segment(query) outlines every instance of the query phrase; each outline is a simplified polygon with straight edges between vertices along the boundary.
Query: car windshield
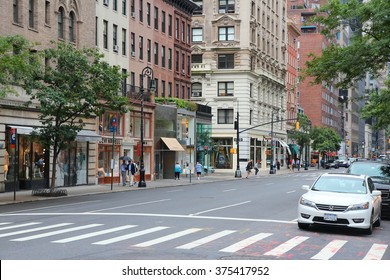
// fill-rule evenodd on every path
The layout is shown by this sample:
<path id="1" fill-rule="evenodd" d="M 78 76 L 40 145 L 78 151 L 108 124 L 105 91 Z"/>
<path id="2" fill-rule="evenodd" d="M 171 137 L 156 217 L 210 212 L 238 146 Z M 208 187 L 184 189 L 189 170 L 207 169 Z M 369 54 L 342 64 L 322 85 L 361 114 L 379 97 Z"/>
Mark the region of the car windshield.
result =
<path id="1" fill-rule="evenodd" d="M 350 171 L 347 173 L 356 174 L 361 174 L 370 176 L 374 178 L 381 178 L 385 177 L 386 178 L 390 178 L 390 165 L 371 164 L 367 162 L 368 163 L 362 164 L 352 164 L 350 167 Z"/>
<path id="2" fill-rule="evenodd" d="M 324 191 L 329 192 L 346 193 L 359 194 L 363 194 L 367 193 L 367 189 L 364 181 L 360 178 L 356 178 L 334 177 L 323 177 L 325 176 L 319 178 L 311 189 L 311 190 L 316 191 Z"/>

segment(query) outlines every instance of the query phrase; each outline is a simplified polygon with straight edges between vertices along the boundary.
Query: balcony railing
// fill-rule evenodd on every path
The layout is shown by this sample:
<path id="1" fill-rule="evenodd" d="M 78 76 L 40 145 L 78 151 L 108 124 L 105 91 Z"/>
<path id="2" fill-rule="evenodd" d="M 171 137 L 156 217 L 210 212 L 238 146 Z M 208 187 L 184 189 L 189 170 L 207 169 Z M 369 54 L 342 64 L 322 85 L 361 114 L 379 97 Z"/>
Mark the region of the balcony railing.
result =
<path id="1" fill-rule="evenodd" d="M 128 84 L 123 84 L 122 89 L 122 95 L 134 100 L 141 100 L 141 89 L 140 87 Z M 147 88 L 143 88 L 144 93 L 143 96 L 143 100 L 149 102 L 151 101 L 150 94 Z"/>

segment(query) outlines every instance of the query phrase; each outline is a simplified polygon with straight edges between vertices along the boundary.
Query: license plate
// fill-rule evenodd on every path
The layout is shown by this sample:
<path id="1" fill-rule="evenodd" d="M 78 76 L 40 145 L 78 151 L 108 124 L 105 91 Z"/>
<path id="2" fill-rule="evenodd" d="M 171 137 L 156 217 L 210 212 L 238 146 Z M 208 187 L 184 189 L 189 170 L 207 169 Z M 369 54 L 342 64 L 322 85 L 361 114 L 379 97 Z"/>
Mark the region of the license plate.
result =
<path id="1" fill-rule="evenodd" d="M 337 215 L 333 214 L 325 213 L 324 216 L 324 220 L 327 221 L 337 221 Z"/>

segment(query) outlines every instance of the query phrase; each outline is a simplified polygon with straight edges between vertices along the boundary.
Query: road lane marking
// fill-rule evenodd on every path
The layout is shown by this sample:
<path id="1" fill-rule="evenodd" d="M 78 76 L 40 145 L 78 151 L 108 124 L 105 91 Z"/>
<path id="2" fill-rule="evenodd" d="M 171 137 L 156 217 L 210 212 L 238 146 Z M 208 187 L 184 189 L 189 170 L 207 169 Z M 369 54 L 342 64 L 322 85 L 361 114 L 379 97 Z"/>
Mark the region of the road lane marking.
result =
<path id="1" fill-rule="evenodd" d="M 363 259 L 364 260 L 381 260 L 388 246 L 387 244 L 380 244 L 374 243 L 367 254 L 366 255 Z"/>
<path id="2" fill-rule="evenodd" d="M 21 216 L 30 216 L 28 217 L 37 216 L 96 216 L 129 216 L 150 217 L 154 217 L 177 218 L 197 219 L 216 220 L 241 221 L 260 222 L 264 222 L 286 224 L 296 224 L 296 222 L 291 221 L 277 220 L 267 219 L 247 218 L 231 217 L 209 216 L 180 215 L 178 214 L 168 214 L 146 213 L 116 213 L 118 212 L 110 213 L 92 213 L 88 212 L 72 213 L 65 213 L 67 212 L 59 213 L 54 213 L 48 212 L 50 213 L 27 213 L 19 214 L 21 213 L 11 214 L 0 214 L 0 217 Z"/>
<path id="3" fill-rule="evenodd" d="M 287 194 L 294 193 L 297 191 L 295 190 L 286 192 Z"/>
<path id="4" fill-rule="evenodd" d="M 56 208 L 61 207 L 66 207 L 78 205 L 91 203 L 100 202 L 102 201 L 100 200 L 96 200 L 92 201 L 87 201 L 75 203 L 61 204 L 52 206 L 48 206 L 35 208 L 28 209 L 16 211 L 9 212 L 5 212 L 8 214 L 15 213 L 20 213 L 34 211 L 46 209 Z"/>
<path id="5" fill-rule="evenodd" d="M 37 239 L 51 236 L 60 234 L 65 233 L 71 232 L 79 230 L 91 228 L 99 226 L 101 226 L 104 224 L 88 224 L 90 225 L 79 226 L 77 227 L 60 230 L 34 235 L 16 239 L 12 239 L 11 241 L 25 241 Z"/>
<path id="6" fill-rule="evenodd" d="M 194 216 L 214 211 L 228 208 L 237 206 L 249 203 L 252 201 L 246 201 L 244 202 L 238 203 L 224 206 L 210 209 L 203 211 L 202 211 L 195 213 L 189 215 Z"/>
<path id="7" fill-rule="evenodd" d="M 228 190 L 224 190 L 221 192 L 226 192 L 235 191 L 238 189 L 226 189 Z"/>
<path id="8" fill-rule="evenodd" d="M 85 234 L 73 237 L 52 241 L 54 243 L 66 243 L 80 240 L 105 234 L 120 231 L 126 229 L 132 228 L 138 226 L 136 225 L 124 225 L 126 226 L 121 226 L 108 229 L 90 233 Z"/>
<path id="9" fill-rule="evenodd" d="M 108 239 L 93 243 L 91 244 L 100 245 L 105 245 L 110 244 L 121 241 L 133 238 L 144 235 L 146 234 L 155 232 L 169 228 L 170 227 L 157 226 L 159 227 L 154 227 L 149 229 L 143 230 L 120 236 L 113 238 Z"/>
<path id="10" fill-rule="evenodd" d="M 280 256 L 298 245 L 308 239 L 309 239 L 309 237 L 301 236 L 297 236 L 281 244 L 275 248 L 265 253 L 264 255 L 273 256 Z"/>
<path id="11" fill-rule="evenodd" d="M 23 224 L 13 225 L 5 227 L 0 228 L 0 230 L 5 230 L 18 228 L 32 225 L 41 224 L 40 222 L 30 222 L 32 223 L 27 223 Z M 7 224 L 9 223 L 4 223 Z"/>
<path id="12" fill-rule="evenodd" d="M 234 253 L 256 242 L 266 238 L 272 235 L 272 233 L 260 233 L 245 239 L 225 248 L 220 250 L 220 252 Z"/>
<path id="13" fill-rule="evenodd" d="M 171 234 L 158 238 L 154 239 L 144 242 L 135 245 L 133 246 L 140 247 L 147 247 L 161 243 L 177 238 L 193 233 L 203 230 L 199 228 L 191 228 L 186 230 L 185 230 Z"/>
<path id="14" fill-rule="evenodd" d="M 233 233 L 237 231 L 234 230 L 225 230 L 221 231 L 211 235 L 205 237 L 186 244 L 176 247 L 178 249 L 192 249 L 199 246 L 203 245 L 209 242 L 213 241 L 217 239 Z"/>
<path id="15" fill-rule="evenodd" d="M 103 211 L 118 209 L 123 208 L 137 206 L 151 204 L 161 202 L 168 201 L 172 199 L 162 199 L 160 200 L 150 201 L 146 202 L 131 204 L 119 206 L 115 207 L 99 209 L 91 211 L 87 211 L 86 213 L 91 213 Z"/>
<path id="16" fill-rule="evenodd" d="M 347 242 L 346 240 L 333 240 L 328 244 L 318 253 L 312 257 L 311 258 L 311 259 L 322 260 L 328 260 L 336 254 Z"/>
<path id="17" fill-rule="evenodd" d="M 24 230 L 13 232 L 8 233 L 0 234 L 0 238 L 3 237 L 15 235 L 27 233 L 43 230 L 50 229 L 58 227 L 67 226 L 65 225 L 70 225 L 73 223 L 59 223 L 61 224 L 56 224 L 54 225 L 41 227 L 25 230 Z"/>
<path id="18" fill-rule="evenodd" d="M 177 190 L 172 190 L 166 191 L 167 193 L 180 192 L 185 190 L 183 189 L 175 189 Z"/>

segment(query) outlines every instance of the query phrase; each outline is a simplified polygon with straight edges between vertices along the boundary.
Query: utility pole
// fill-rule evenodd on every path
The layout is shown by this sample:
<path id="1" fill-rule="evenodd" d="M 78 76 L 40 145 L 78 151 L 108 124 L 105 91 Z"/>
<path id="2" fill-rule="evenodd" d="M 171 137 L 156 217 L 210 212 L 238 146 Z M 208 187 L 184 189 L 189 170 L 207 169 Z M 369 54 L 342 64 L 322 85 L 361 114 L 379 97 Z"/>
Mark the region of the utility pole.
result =
<path id="1" fill-rule="evenodd" d="M 236 132 L 236 142 L 237 148 L 236 152 L 237 156 L 237 167 L 235 173 L 235 177 L 238 178 L 242 177 L 240 169 L 239 156 L 239 119 L 238 104 L 237 107 L 237 113 L 235 126 Z"/>

